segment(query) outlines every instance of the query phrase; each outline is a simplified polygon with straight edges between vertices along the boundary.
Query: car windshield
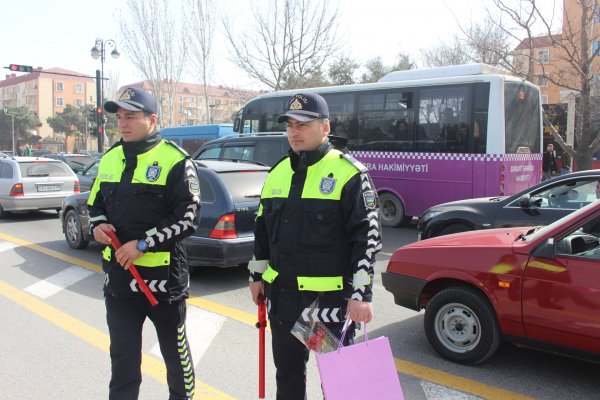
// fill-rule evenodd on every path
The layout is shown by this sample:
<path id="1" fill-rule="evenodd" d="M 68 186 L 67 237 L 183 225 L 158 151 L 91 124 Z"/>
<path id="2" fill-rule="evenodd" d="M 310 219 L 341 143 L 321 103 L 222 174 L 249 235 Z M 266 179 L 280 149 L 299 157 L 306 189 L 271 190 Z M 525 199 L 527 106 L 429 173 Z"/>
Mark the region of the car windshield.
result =
<path id="1" fill-rule="evenodd" d="M 24 177 L 43 177 L 47 176 L 52 177 L 68 177 L 72 176 L 72 173 L 66 165 L 60 162 L 36 161 L 30 162 L 19 162 L 19 167 L 21 171 L 21 175 Z"/>
<path id="2" fill-rule="evenodd" d="M 260 198 L 262 187 L 266 179 L 269 170 L 262 170 L 260 171 L 246 171 L 224 172 L 220 173 L 219 176 L 224 182 L 232 196 L 234 202 L 242 202 L 256 200 Z"/>
<path id="3" fill-rule="evenodd" d="M 541 236 L 545 236 L 547 232 L 553 230 L 557 226 L 563 223 L 564 218 L 573 218 L 578 219 L 580 215 L 585 214 L 588 212 L 587 210 L 596 206 L 599 200 L 596 200 L 591 203 L 569 215 L 554 222 L 548 225 L 544 226 L 539 226 L 532 230 L 533 231 L 525 233 L 524 239 L 528 242 L 535 240 Z"/>
<path id="4" fill-rule="evenodd" d="M 96 161 L 94 158 L 87 156 L 67 156 L 69 157 L 65 157 L 65 161 L 68 165 L 72 167 L 76 167 L 80 169 L 83 169 L 89 165 Z"/>

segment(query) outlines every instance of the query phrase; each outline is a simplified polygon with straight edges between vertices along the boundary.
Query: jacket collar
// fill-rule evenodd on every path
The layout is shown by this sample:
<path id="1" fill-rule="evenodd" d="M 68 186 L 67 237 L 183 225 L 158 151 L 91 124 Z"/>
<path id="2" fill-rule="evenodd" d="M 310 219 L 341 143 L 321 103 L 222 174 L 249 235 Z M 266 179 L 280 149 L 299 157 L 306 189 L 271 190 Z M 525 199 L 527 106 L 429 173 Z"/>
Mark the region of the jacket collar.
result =
<path id="1" fill-rule="evenodd" d="M 295 171 L 306 169 L 310 166 L 315 164 L 319 161 L 333 148 L 328 139 L 326 139 L 317 149 L 310 151 L 302 151 L 298 153 L 293 152 L 290 148 L 288 153 L 290 157 L 292 169 Z"/>
<path id="2" fill-rule="evenodd" d="M 155 130 L 144 139 L 140 141 L 132 142 L 123 142 L 121 138 L 122 147 L 126 158 L 133 158 L 138 156 L 136 155 L 142 154 L 146 152 L 155 146 L 159 143 L 161 139 L 159 131 Z"/>

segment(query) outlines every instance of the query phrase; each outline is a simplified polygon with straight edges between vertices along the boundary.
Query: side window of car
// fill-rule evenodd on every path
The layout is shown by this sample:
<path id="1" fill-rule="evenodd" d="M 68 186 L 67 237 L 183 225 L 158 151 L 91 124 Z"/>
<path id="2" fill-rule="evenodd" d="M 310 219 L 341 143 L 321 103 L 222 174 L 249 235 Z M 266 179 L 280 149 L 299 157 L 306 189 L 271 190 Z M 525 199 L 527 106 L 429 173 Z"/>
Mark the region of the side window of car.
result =
<path id="1" fill-rule="evenodd" d="M 85 175 L 91 177 L 96 177 L 98 173 L 98 163 L 96 163 L 86 171 Z"/>
<path id="2" fill-rule="evenodd" d="M 0 162 L 0 179 L 12 179 L 13 175 L 13 168 L 11 164 L 6 162 Z"/>
<path id="3" fill-rule="evenodd" d="M 220 154 L 222 149 L 222 145 L 216 145 L 208 147 L 207 147 L 200 152 L 196 158 L 197 159 L 216 159 L 220 158 Z"/>
<path id="4" fill-rule="evenodd" d="M 273 165 L 283 157 L 282 150 L 282 145 L 280 140 L 265 140 L 257 146 L 257 148 L 255 156 L 255 160 L 269 166 Z"/>
<path id="5" fill-rule="evenodd" d="M 600 260 L 600 217 L 596 217 L 596 218 L 584 224 L 571 232 L 557 242 L 557 251 L 558 255 L 576 256 L 580 257 L 591 258 Z"/>
<path id="6" fill-rule="evenodd" d="M 236 145 L 232 146 L 225 146 L 223 154 L 223 158 L 227 159 L 240 160 L 249 160 L 247 159 L 253 160 L 254 151 L 254 147 L 249 145 Z"/>

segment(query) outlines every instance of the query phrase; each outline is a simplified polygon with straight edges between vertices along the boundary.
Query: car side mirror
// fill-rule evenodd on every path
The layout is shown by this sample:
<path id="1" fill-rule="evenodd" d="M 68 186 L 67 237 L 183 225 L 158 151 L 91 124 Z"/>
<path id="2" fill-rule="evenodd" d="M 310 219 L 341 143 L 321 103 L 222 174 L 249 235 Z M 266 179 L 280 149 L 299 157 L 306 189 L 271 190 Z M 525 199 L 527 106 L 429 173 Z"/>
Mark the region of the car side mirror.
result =
<path id="1" fill-rule="evenodd" d="M 524 195 L 520 197 L 518 202 L 520 207 L 523 208 L 530 208 L 530 200 L 531 198 L 529 194 L 524 194 Z"/>
<path id="2" fill-rule="evenodd" d="M 236 116 L 234 120 L 233 129 L 233 131 L 238 133 L 242 133 L 240 130 L 241 118 Z"/>
<path id="3" fill-rule="evenodd" d="M 556 254 L 556 250 L 555 245 L 554 238 L 548 238 L 547 240 L 535 249 L 532 253 L 533 256 L 547 259 L 551 259 L 555 258 Z"/>

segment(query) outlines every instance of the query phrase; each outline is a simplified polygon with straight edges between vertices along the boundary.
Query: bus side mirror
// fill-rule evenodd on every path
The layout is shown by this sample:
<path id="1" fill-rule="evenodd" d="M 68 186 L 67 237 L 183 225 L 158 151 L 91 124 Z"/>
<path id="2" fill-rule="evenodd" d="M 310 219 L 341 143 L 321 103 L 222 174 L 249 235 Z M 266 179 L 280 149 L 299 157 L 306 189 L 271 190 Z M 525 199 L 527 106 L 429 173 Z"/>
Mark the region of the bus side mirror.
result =
<path id="1" fill-rule="evenodd" d="M 233 129 L 233 131 L 239 133 L 243 133 L 240 131 L 241 119 L 239 116 L 236 116 L 234 120 Z"/>

